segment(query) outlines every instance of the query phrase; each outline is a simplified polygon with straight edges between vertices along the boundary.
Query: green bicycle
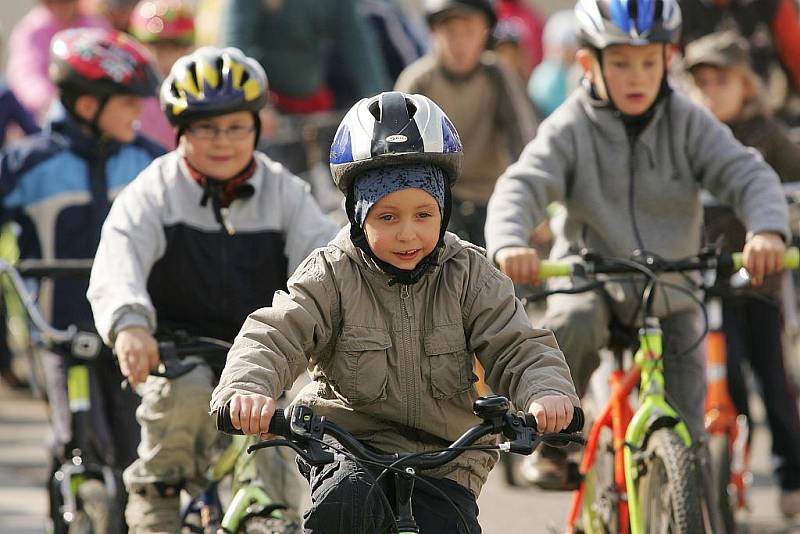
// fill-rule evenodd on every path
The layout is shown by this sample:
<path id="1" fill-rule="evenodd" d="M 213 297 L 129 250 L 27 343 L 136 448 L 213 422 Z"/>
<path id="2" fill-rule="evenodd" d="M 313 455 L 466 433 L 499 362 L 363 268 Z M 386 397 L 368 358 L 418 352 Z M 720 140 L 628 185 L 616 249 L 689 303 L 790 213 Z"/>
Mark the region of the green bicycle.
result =
<path id="1" fill-rule="evenodd" d="M 662 332 L 658 318 L 652 312 L 655 289 L 660 284 L 672 285 L 658 279 L 658 273 L 700 271 L 723 276 L 742 268 L 742 255 L 721 256 L 709 251 L 686 259 L 670 261 L 648 256 L 633 260 L 590 255 L 578 263 L 542 262 L 540 278 L 575 276 L 591 280 L 579 287 L 543 293 L 575 293 L 599 289 L 615 275 L 643 274 L 645 281 L 642 297 L 643 327 L 639 331 L 633 367 L 624 372 L 621 351 L 617 351 L 616 366 L 610 375 L 611 393 L 609 401 L 597 416 L 590 433 L 580 468 L 582 479 L 574 495 L 567 523 L 567 532 L 593 534 L 664 532 L 687 534 L 712 532 L 713 512 L 708 506 L 695 443 L 679 413 L 669 401 L 665 393 Z M 795 248 L 787 250 L 784 263 L 786 267 L 796 267 L 800 260 L 800 252 Z M 629 403 L 630 393 L 639 385 L 639 405 L 635 412 Z M 703 303 L 687 290 L 702 310 Z"/>
<path id="2" fill-rule="evenodd" d="M 181 509 L 181 522 L 185 531 L 202 534 L 231 534 L 236 533 L 259 534 L 295 534 L 301 532 L 299 524 L 286 513 L 287 506 L 272 499 L 260 478 L 254 456 L 247 454 L 247 450 L 255 441 L 254 437 L 234 436 L 211 467 L 208 476 L 209 481 L 205 488 L 186 503 Z M 160 368 L 150 374 L 174 380 L 194 369 L 197 363 L 181 359 L 189 356 L 202 356 L 211 360 L 223 358 L 230 347 L 229 343 L 211 338 L 190 336 L 182 332 L 171 332 L 168 341 L 159 341 Z M 229 478 L 231 482 L 231 498 L 226 507 L 220 496 L 220 485 Z"/>

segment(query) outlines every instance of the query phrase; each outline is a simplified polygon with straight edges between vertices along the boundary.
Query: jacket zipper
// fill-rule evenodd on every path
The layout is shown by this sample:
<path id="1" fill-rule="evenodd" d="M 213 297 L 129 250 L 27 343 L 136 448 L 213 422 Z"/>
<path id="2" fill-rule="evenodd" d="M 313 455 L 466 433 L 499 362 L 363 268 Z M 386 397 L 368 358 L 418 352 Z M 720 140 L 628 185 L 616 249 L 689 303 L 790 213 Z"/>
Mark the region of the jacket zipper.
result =
<path id="1" fill-rule="evenodd" d="M 629 214 L 632 224 L 635 237 L 639 248 L 642 253 L 646 251 L 644 243 L 639 229 L 635 211 L 635 139 L 633 139 L 629 136 L 630 157 L 629 160 L 629 173 L 630 177 L 629 188 Z"/>
<path id="2" fill-rule="evenodd" d="M 409 308 L 409 299 L 410 297 L 409 286 L 405 284 L 401 284 L 400 289 L 401 307 L 403 314 L 403 319 L 402 323 L 404 363 L 406 378 L 405 382 L 406 386 L 407 411 L 405 420 L 408 426 L 415 426 L 417 406 L 416 402 L 417 394 L 415 380 L 415 369 L 412 352 L 411 327 L 411 312 Z"/>

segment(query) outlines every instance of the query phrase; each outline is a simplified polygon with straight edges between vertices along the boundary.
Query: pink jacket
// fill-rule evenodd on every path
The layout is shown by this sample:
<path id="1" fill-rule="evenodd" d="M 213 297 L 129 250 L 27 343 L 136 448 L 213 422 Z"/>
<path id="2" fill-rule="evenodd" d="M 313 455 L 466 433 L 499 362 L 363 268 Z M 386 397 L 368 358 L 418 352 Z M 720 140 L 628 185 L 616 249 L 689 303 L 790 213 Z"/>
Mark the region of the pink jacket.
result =
<path id="1" fill-rule="evenodd" d="M 70 25 L 62 26 L 53 18 L 49 10 L 41 4 L 37 4 L 14 28 L 9 39 L 8 60 L 6 72 L 8 84 L 24 106 L 36 115 L 40 122 L 57 92 L 48 76 L 49 48 L 51 39 L 56 32 L 69 27 L 109 27 L 105 19 L 87 16 L 80 16 Z"/>
<path id="2" fill-rule="evenodd" d="M 176 131 L 169 123 L 160 106 L 159 99 L 155 97 L 144 99 L 140 121 L 140 133 L 163 146 L 168 151 L 174 150 L 176 146 Z"/>

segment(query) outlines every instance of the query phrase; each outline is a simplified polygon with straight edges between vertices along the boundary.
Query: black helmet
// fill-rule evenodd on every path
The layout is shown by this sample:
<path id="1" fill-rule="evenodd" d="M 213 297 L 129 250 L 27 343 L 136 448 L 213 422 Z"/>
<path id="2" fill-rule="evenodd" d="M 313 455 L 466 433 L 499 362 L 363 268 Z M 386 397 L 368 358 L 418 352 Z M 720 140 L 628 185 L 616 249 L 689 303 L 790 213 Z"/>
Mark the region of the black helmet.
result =
<path id="1" fill-rule="evenodd" d="M 330 165 L 334 181 L 340 190 L 347 194 L 355 176 L 368 169 L 390 165 L 432 164 L 443 168 L 451 185 L 455 181 L 460 171 L 463 149 L 458 133 L 446 114 L 430 99 L 422 95 L 414 95 L 393 91 L 360 100 L 347 113 L 338 128 L 330 153 Z"/>
<path id="2" fill-rule="evenodd" d="M 425 0 L 424 5 L 426 18 L 429 25 L 433 25 L 449 11 L 466 9 L 480 12 L 484 14 L 488 20 L 491 28 L 497 23 L 497 18 L 492 0 Z"/>

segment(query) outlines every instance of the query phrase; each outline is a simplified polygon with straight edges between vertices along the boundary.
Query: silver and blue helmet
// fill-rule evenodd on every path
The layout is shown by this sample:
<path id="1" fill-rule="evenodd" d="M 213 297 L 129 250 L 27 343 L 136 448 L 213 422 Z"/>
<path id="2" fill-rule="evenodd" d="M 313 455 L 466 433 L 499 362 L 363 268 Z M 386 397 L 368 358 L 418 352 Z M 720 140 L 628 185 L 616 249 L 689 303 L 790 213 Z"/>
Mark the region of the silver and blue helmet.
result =
<path id="1" fill-rule="evenodd" d="M 611 45 L 628 45 L 639 46 L 654 43 L 674 43 L 678 39 L 682 22 L 681 13 L 677 0 L 579 0 L 575 8 L 579 31 L 579 40 L 583 45 L 602 50 Z"/>
<path id="2" fill-rule="evenodd" d="M 430 164 L 442 168 L 452 186 L 459 175 L 463 153 L 463 148 L 457 131 L 448 117 L 432 100 L 424 96 L 393 91 L 360 100 L 347 113 L 340 124 L 331 147 L 329 162 L 334 181 L 340 190 L 347 194 L 355 177 L 364 171 L 373 168 L 396 165 Z"/>

